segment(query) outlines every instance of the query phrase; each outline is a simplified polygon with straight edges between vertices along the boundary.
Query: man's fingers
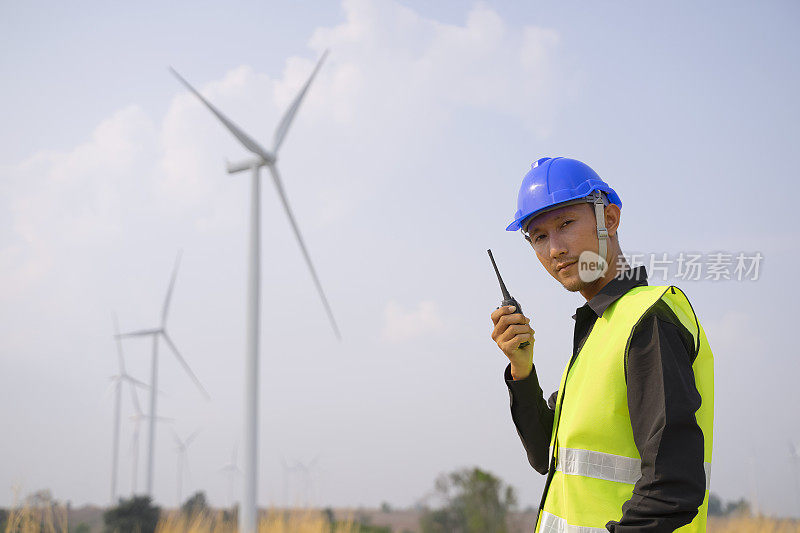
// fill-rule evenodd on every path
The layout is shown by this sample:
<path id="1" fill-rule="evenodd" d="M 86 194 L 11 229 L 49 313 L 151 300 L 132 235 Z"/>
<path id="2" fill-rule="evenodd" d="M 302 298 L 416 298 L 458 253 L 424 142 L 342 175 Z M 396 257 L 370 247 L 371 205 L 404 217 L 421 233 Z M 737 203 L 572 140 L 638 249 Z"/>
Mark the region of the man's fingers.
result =
<path id="1" fill-rule="evenodd" d="M 508 314 L 501 316 L 498 322 L 499 325 L 506 326 L 514 324 L 524 324 L 528 322 L 528 318 L 518 312 L 513 314 Z"/>
<path id="2" fill-rule="evenodd" d="M 515 306 L 501 306 L 491 313 L 491 317 L 492 321 L 496 326 L 501 317 L 512 312 L 510 308 Z"/>
<path id="3" fill-rule="evenodd" d="M 519 349 L 519 345 L 523 342 L 528 341 L 533 345 L 533 335 L 530 333 L 521 333 L 516 335 L 506 342 L 502 343 L 501 348 L 504 352 L 508 354 L 518 349 Z"/>
<path id="4" fill-rule="evenodd" d="M 504 331 L 499 334 L 495 340 L 498 344 L 506 342 L 512 338 L 516 335 L 524 333 L 530 333 L 534 331 L 526 324 L 514 324 L 508 326 Z"/>

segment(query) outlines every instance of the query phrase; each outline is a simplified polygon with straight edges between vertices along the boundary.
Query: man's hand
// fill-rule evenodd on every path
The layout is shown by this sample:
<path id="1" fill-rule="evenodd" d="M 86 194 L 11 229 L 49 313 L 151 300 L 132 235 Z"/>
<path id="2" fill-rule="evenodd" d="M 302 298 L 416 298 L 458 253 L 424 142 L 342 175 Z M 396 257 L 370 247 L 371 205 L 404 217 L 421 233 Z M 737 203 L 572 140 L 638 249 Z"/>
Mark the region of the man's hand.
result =
<path id="1" fill-rule="evenodd" d="M 519 313 L 512 314 L 515 310 L 514 306 L 502 306 L 491 313 L 491 319 L 494 325 L 492 333 L 492 338 L 510 361 L 512 378 L 518 380 L 528 377 L 532 370 L 532 365 L 534 338 L 534 331 L 529 325 L 530 319 Z M 519 350 L 518 346 L 525 341 L 529 341 L 529 345 Z"/>

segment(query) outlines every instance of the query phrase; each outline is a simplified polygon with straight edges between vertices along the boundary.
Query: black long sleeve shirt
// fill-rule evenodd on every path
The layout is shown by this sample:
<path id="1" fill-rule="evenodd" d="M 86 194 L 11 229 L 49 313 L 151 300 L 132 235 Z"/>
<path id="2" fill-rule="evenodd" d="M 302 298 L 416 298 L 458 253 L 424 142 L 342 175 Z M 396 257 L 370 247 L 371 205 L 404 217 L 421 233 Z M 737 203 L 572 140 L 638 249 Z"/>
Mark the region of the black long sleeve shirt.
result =
<path id="1" fill-rule="evenodd" d="M 648 311 L 634 328 L 625 362 L 628 406 L 635 444 L 641 457 L 641 477 L 634 486 L 632 497 L 621 507 L 621 517 L 610 517 L 606 526 L 609 531 L 617 533 L 642 532 L 650 533 L 671 531 L 692 521 L 704 499 L 705 488 L 704 455 L 704 438 L 695 417 L 701 398 L 695 384 L 692 366 L 696 353 L 692 335 L 662 300 Z M 545 401 L 534 369 L 527 378 L 516 381 L 512 378 L 509 364 L 505 371 L 505 380 L 509 390 L 512 418 L 527 454 L 530 465 L 543 475 L 547 473 L 557 391 Z M 579 351 L 597 319 L 607 307 L 633 287 L 648 284 L 645 266 L 639 266 L 606 284 L 599 293 L 576 311 L 573 350 L 573 356 Z"/>

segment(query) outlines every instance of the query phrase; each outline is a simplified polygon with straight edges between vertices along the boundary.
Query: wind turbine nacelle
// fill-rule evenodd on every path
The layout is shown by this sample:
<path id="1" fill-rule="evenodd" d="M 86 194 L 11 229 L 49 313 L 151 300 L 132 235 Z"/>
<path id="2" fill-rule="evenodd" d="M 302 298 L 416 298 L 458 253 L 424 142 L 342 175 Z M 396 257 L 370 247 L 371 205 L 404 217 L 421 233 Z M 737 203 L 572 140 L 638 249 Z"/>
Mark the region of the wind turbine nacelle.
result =
<path id="1" fill-rule="evenodd" d="M 228 173 L 232 174 L 274 163 L 275 159 L 274 156 L 268 160 L 262 157 L 258 157 L 249 160 L 233 163 L 226 161 L 226 168 Z"/>

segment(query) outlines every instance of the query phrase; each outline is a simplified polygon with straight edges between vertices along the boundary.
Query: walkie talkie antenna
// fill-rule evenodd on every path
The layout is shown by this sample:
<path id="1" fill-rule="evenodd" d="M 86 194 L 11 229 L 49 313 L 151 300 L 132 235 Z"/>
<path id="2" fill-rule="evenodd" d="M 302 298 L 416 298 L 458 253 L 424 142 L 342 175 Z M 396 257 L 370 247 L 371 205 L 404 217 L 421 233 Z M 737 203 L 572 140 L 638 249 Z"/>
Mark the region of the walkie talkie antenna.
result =
<path id="1" fill-rule="evenodd" d="M 493 257 L 491 250 L 487 250 L 499 282 L 503 297 L 502 306 L 514 306 L 514 313 L 522 314 L 523 312 L 520 305 L 510 294 L 505 285 L 499 272 L 499 270 Z M 519 348 L 524 348 L 526 347 L 531 343 L 528 341 L 524 341 L 519 346 Z"/>
<path id="2" fill-rule="evenodd" d="M 512 299 L 503 281 L 490 249 L 487 250 L 487 251 L 490 258 L 498 279 L 504 299 L 508 300 Z"/>

